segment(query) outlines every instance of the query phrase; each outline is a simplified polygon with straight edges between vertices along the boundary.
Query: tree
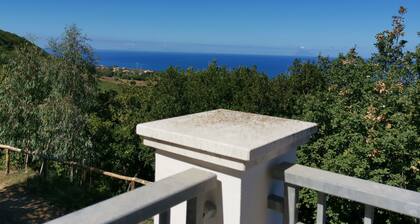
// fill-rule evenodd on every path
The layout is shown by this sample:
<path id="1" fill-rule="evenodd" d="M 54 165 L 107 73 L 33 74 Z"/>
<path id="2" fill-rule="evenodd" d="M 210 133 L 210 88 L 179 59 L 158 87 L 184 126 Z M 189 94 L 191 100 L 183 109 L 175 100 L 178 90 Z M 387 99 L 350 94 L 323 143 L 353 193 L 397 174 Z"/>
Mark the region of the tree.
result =
<path id="1" fill-rule="evenodd" d="M 43 52 L 38 48 L 28 44 L 26 44 L 15 50 L 15 57 L 10 58 L 8 63 L 2 66 L 0 77 L 0 120 L 2 121 L 0 125 L 0 140 L 4 143 L 27 149 L 35 147 L 41 142 L 38 134 L 38 130 L 40 123 L 38 107 L 47 97 L 50 89 L 46 81 L 46 70 L 47 59 L 43 56 Z"/>
<path id="2" fill-rule="evenodd" d="M 87 42 L 88 40 L 74 24 L 65 28 L 65 31 L 61 38 L 50 41 L 49 45 L 52 52 L 52 56 L 50 60 L 48 76 L 47 82 L 51 85 L 51 90 L 47 98 L 40 106 L 40 111 L 39 115 L 41 124 L 39 132 L 43 140 L 44 144 L 40 149 L 44 156 L 52 156 L 67 160 L 91 162 L 93 158 L 92 145 L 89 134 L 87 130 L 88 120 L 88 114 L 93 106 L 97 89 L 94 73 L 94 67 L 93 53 L 91 48 Z M 71 167 L 70 174 L 71 181 L 73 178 L 73 167 Z"/>
<path id="3" fill-rule="evenodd" d="M 69 26 L 61 38 L 50 43 L 54 55 L 48 56 L 40 49 L 31 45 L 25 45 L 16 49 L 16 57 L 12 58 L 3 68 L 0 80 L 0 116 L 4 122 L 0 123 L 0 141 L 26 149 L 36 150 L 41 156 L 75 160 L 84 159 L 88 160 L 91 153 L 91 142 L 87 130 L 87 123 L 88 113 L 95 99 L 96 85 L 92 69 L 94 65 L 91 59 L 92 52 L 84 37 L 76 26 Z"/>
<path id="4" fill-rule="evenodd" d="M 67 96 L 71 98 L 72 102 L 82 109 L 83 112 L 88 112 L 90 107 L 93 105 L 97 89 L 97 85 L 94 74 L 95 74 L 95 62 L 92 48 L 88 43 L 89 39 L 81 33 L 81 31 L 76 25 L 71 25 L 66 27 L 64 32 L 60 38 L 50 40 L 49 47 L 51 49 L 54 61 L 54 70 L 49 80 L 54 87 L 55 92 L 62 97 Z"/>
<path id="5" fill-rule="evenodd" d="M 354 49 L 332 61 L 326 72 L 327 84 L 327 91 L 316 92 L 308 96 L 303 96 L 305 103 L 301 119 L 313 121 L 319 124 L 319 132 L 310 144 L 305 145 L 298 150 L 299 162 L 306 165 L 399 187 L 419 191 L 420 182 L 419 169 L 420 163 L 418 109 L 418 70 L 414 69 L 419 65 L 414 52 L 403 52 L 406 41 L 402 39 L 404 31 L 403 14 L 407 11 L 401 7 L 399 16 L 393 17 L 393 30 L 385 31 L 377 35 L 377 45 L 378 51 L 368 60 L 364 60 L 359 57 Z M 329 201 L 328 214 L 330 223 L 354 222 L 360 220 L 363 209 L 360 205 L 339 199 L 333 198 Z M 304 222 L 311 222 L 315 201 L 314 192 L 304 192 L 301 197 L 302 203 L 301 207 L 305 218 Z M 413 219 L 388 212 L 378 210 L 375 219 L 381 223 L 412 223 Z"/>

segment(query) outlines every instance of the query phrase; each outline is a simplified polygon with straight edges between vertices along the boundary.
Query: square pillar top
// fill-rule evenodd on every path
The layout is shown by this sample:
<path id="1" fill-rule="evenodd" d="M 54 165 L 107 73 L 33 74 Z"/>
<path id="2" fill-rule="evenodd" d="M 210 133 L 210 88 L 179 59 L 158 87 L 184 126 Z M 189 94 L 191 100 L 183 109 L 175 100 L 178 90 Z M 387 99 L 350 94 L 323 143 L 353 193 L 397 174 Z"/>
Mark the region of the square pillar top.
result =
<path id="1" fill-rule="evenodd" d="M 205 112 L 193 114 L 161 120 L 138 124 L 136 130 L 137 134 L 144 137 L 147 141 L 159 142 L 160 145 L 169 145 L 172 147 L 161 147 L 160 150 L 165 150 L 171 152 L 171 148 L 181 148 L 205 155 L 211 157 L 220 157 L 245 162 L 272 159 L 291 147 L 306 142 L 315 131 L 317 125 L 313 123 L 281 118 L 255 114 L 221 109 Z M 148 146 L 155 146 L 153 143 Z"/>

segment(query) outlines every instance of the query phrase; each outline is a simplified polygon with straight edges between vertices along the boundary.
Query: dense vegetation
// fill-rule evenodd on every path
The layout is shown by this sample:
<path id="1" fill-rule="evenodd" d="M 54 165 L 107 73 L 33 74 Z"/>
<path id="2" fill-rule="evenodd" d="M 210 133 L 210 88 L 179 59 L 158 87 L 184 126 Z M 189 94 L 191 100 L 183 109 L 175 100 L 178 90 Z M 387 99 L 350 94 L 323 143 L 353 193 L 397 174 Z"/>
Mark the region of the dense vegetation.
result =
<path id="1" fill-rule="evenodd" d="M 48 57 L 42 57 L 38 49 L 26 46 L 17 50 L 17 56 L 0 72 L 0 120 L 0 141 L 20 147 L 41 150 L 45 155 L 81 161 L 108 170 L 149 179 L 153 179 L 153 150 L 142 145 L 134 130 L 137 123 L 219 108 L 224 108 L 298 119 L 319 123 L 319 130 L 310 143 L 298 149 L 298 162 L 306 165 L 413 190 L 420 191 L 420 105 L 419 100 L 420 82 L 420 45 L 412 52 L 405 50 L 403 8 L 398 16 L 393 17 L 392 29 L 379 33 L 376 37 L 377 52 L 368 59 L 364 59 L 358 55 L 356 49 L 352 49 L 334 59 L 319 57 L 316 62 L 295 61 L 287 73 L 272 79 L 252 68 L 238 68 L 232 70 L 212 64 L 205 70 L 184 70 L 170 68 L 149 81 L 147 86 L 128 86 L 119 92 L 98 90 L 94 78 L 94 64 L 86 40 L 75 27 L 69 27 L 62 38 L 53 44 L 54 53 Z M 359 223 L 363 212 L 360 205 L 331 197 L 328 203 L 328 218 L 331 223 Z M 315 200 L 313 191 L 304 191 L 300 198 L 300 209 L 304 223 L 312 223 Z M 378 210 L 375 219 L 380 223 L 409 223 L 414 221 L 410 218 Z M 96 178 L 93 186 L 119 193 L 125 186 L 117 182 Z M 55 173 L 63 173 L 63 167 L 55 166 Z M 33 166 L 40 166 L 40 162 L 35 162 Z"/>

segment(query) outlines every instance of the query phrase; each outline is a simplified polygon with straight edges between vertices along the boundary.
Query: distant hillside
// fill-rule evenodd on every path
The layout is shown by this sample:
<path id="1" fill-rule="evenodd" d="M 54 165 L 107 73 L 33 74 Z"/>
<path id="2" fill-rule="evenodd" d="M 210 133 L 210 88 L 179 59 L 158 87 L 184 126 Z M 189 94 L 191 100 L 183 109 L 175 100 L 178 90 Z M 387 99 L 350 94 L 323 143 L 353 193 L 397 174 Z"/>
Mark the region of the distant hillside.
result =
<path id="1" fill-rule="evenodd" d="M 17 35 L 0 29 L 0 64 L 5 63 L 7 59 L 7 58 L 11 56 L 13 51 L 17 46 L 25 44 L 26 43 L 31 44 L 33 44 L 24 38 Z"/>
<path id="2" fill-rule="evenodd" d="M 6 31 L 0 30 L 0 49 L 3 50 L 12 50 L 17 46 L 28 42 L 27 40 L 17 35 Z"/>

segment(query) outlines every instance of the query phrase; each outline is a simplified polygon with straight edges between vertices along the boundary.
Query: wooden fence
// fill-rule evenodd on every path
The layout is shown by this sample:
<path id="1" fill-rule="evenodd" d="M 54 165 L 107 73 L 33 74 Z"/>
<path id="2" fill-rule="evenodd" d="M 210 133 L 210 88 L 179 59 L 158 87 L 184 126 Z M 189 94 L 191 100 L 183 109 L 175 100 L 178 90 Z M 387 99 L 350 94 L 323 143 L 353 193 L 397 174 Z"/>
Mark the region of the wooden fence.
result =
<path id="1" fill-rule="evenodd" d="M 136 183 L 144 185 L 151 183 L 151 182 L 146 180 L 135 177 L 131 177 L 111 172 L 107 171 L 97 168 L 89 166 L 73 161 L 66 161 L 55 158 L 45 158 L 41 155 L 36 152 L 31 151 L 23 149 L 16 148 L 8 145 L 4 145 L 0 144 L 0 150 L 5 150 L 5 172 L 7 176 L 10 172 L 10 159 L 11 161 L 10 153 L 13 152 L 21 153 L 25 154 L 25 172 L 28 172 L 29 155 L 30 156 L 38 155 L 41 158 L 50 160 L 74 167 L 74 166 L 109 177 L 130 182 L 128 190 L 134 189 Z"/>

